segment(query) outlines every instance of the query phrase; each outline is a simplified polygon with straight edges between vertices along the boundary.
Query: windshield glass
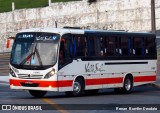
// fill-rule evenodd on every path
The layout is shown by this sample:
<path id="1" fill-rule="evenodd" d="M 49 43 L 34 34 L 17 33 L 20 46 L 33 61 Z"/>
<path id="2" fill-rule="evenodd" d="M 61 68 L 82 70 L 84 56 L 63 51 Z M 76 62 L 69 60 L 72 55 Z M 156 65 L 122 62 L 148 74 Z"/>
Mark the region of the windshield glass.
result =
<path id="1" fill-rule="evenodd" d="M 59 34 L 47 33 L 20 33 L 18 34 L 17 35 L 15 41 L 13 45 L 13 47 L 11 55 L 11 65 L 13 65 L 16 67 L 25 69 L 30 68 L 28 69 L 43 68 L 48 68 L 52 66 L 56 63 L 57 56 L 58 44 L 60 36 Z"/>

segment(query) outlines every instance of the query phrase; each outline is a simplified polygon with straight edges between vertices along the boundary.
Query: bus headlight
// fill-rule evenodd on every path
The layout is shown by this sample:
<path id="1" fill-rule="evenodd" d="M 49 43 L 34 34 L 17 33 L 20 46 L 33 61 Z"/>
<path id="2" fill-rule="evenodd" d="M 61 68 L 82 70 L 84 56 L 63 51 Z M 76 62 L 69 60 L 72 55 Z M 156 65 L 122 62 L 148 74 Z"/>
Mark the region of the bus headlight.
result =
<path id="1" fill-rule="evenodd" d="M 53 68 L 53 70 L 46 74 L 44 78 L 47 79 L 51 77 L 55 74 L 55 70 Z"/>
<path id="2" fill-rule="evenodd" d="M 11 69 L 10 68 L 9 72 L 13 77 L 17 77 L 16 76 L 13 70 Z"/>

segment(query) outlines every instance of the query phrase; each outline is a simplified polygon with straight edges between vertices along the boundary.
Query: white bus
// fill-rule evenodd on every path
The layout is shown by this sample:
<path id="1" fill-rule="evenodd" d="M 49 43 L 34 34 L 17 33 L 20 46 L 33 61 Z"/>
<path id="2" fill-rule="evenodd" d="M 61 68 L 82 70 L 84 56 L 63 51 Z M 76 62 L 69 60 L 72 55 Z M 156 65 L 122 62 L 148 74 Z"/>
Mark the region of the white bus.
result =
<path id="1" fill-rule="evenodd" d="M 151 33 L 137 33 L 121 31 L 93 30 L 89 30 L 60 28 L 36 28 L 32 29 L 23 30 L 17 34 L 11 51 L 10 68 L 9 77 L 10 75 L 10 89 L 19 89 L 28 90 L 32 96 L 37 97 L 43 97 L 47 91 L 66 92 L 67 95 L 78 96 L 85 94 L 93 94 L 97 93 L 99 89 L 108 88 L 114 88 L 115 92 L 130 93 L 133 87 L 136 86 L 156 82 L 156 64 L 157 60 L 156 41 L 156 36 Z"/>

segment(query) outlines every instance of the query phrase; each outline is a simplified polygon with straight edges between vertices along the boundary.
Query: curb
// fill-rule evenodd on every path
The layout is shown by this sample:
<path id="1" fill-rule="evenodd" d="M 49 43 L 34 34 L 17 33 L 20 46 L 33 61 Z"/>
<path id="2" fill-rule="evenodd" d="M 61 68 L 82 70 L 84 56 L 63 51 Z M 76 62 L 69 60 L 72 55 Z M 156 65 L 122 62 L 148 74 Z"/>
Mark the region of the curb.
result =
<path id="1" fill-rule="evenodd" d="M 152 86 L 159 89 L 160 91 L 160 84 L 155 83 L 151 83 L 151 87 Z"/>

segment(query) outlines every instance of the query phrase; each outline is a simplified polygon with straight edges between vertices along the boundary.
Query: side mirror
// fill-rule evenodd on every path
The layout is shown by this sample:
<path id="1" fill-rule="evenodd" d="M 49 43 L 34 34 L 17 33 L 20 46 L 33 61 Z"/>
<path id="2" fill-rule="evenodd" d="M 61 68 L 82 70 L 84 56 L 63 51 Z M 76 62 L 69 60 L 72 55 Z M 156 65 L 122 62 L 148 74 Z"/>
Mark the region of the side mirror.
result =
<path id="1" fill-rule="evenodd" d="M 12 42 L 10 41 L 15 39 L 15 37 L 9 37 L 7 40 L 6 44 L 6 48 L 10 48 L 11 43 Z"/>

